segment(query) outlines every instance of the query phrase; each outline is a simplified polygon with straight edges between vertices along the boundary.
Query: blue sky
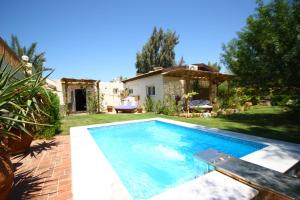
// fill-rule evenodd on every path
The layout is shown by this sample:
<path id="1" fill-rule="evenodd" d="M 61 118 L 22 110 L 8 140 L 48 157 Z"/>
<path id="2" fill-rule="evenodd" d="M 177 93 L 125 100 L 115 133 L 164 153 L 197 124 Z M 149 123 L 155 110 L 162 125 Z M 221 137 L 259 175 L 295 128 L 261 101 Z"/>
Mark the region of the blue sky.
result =
<path id="1" fill-rule="evenodd" d="M 38 42 L 38 51 L 45 51 L 47 60 L 46 66 L 56 68 L 51 79 L 58 79 L 63 77 L 76 78 L 87 78 L 108 81 L 119 75 L 130 77 L 135 76 L 135 64 L 136 52 L 140 50 L 149 37 L 154 26 L 161 27 L 177 32 L 180 37 L 180 42 L 176 48 L 176 60 L 183 56 L 187 64 L 203 62 L 219 62 L 223 44 L 235 37 L 237 32 L 245 25 L 247 17 L 255 12 L 255 0 L 184 0 L 180 1 L 172 0 L 132 0 L 124 1 L 108 0 L 104 1 L 100 0 L 28 0 L 24 1 L 16 0 L 1 0 L 1 10 L 0 15 L 1 21 L 0 36 L 9 42 L 11 33 L 17 35 L 23 45 L 28 45 L 33 42 Z"/>

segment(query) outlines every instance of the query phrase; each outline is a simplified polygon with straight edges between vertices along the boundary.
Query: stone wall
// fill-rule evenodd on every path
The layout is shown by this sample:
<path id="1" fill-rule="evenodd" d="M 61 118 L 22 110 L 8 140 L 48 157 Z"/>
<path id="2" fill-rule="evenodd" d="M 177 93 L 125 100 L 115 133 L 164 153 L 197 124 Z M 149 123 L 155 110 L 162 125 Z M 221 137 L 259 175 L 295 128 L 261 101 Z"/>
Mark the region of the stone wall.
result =
<path id="1" fill-rule="evenodd" d="M 180 79 L 182 78 L 172 77 L 163 77 L 164 96 L 165 99 L 168 96 L 175 97 L 177 95 L 181 97 L 182 97 L 185 92 L 185 80 Z"/>

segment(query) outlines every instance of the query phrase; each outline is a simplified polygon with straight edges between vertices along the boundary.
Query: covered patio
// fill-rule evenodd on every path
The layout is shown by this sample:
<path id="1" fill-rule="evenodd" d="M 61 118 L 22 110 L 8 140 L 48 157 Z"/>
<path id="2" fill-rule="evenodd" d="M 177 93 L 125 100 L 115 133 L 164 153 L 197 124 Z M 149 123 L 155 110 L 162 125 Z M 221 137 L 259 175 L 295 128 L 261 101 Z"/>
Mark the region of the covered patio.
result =
<path id="1" fill-rule="evenodd" d="M 209 100 L 211 104 L 217 96 L 218 90 L 218 86 L 225 81 L 229 81 L 234 79 L 234 75 L 226 74 L 222 74 L 208 66 L 203 64 L 195 64 L 196 68 L 190 69 L 183 67 L 176 67 L 164 69 L 162 75 L 167 78 L 167 77 L 176 78 L 182 81 L 183 87 L 183 93 L 185 94 L 193 91 L 199 94 L 193 97 L 196 99 L 202 99 Z M 228 91 L 229 89 L 229 84 L 228 85 Z"/>

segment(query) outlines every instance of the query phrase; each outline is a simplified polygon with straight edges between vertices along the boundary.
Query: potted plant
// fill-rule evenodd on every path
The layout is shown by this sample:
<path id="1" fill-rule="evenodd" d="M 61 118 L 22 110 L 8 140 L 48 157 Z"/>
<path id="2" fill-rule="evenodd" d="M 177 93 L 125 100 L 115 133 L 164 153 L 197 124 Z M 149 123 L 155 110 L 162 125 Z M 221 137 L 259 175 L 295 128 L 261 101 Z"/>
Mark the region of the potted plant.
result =
<path id="1" fill-rule="evenodd" d="M 14 177 L 12 164 L 10 160 L 10 156 L 7 145 L 7 140 L 10 138 L 15 137 L 10 131 L 12 127 L 17 127 L 21 125 L 20 121 L 17 118 L 19 114 L 15 111 L 20 107 L 22 111 L 22 108 L 16 104 L 16 99 L 19 95 L 22 90 L 18 91 L 18 89 L 22 89 L 26 81 L 11 82 L 16 72 L 12 72 L 8 70 L 8 66 L 3 66 L 4 57 L 2 57 L 0 61 L 0 197 L 6 200 L 12 188 Z"/>
<path id="2" fill-rule="evenodd" d="M 0 195 L 1 199 L 6 199 L 8 196 L 12 188 L 14 180 L 14 177 L 13 166 L 8 155 L 6 150 L 2 148 L 4 147 L 1 144 L 0 151 Z"/>
<path id="3" fill-rule="evenodd" d="M 113 106 L 107 106 L 107 112 L 113 112 Z"/>
<path id="4" fill-rule="evenodd" d="M 140 113 L 144 112 L 143 111 L 142 105 L 141 107 L 140 104 L 137 108 L 137 112 Z"/>
<path id="5" fill-rule="evenodd" d="M 18 105 L 18 109 L 12 108 L 17 115 L 18 115 L 17 119 L 23 123 L 16 127 L 12 127 L 8 130 L 16 137 L 9 137 L 7 140 L 7 145 L 9 150 L 11 154 L 15 155 L 16 154 L 22 153 L 29 149 L 34 137 L 33 138 L 34 133 L 38 130 L 39 126 L 43 125 L 50 126 L 46 124 L 43 124 L 49 116 L 45 113 L 43 109 L 46 108 L 46 103 L 50 104 L 49 96 L 46 89 L 42 87 L 44 79 L 41 77 L 41 73 L 36 73 L 36 74 L 24 79 L 27 84 L 23 84 L 22 92 L 17 95 L 14 100 L 16 105 Z"/>

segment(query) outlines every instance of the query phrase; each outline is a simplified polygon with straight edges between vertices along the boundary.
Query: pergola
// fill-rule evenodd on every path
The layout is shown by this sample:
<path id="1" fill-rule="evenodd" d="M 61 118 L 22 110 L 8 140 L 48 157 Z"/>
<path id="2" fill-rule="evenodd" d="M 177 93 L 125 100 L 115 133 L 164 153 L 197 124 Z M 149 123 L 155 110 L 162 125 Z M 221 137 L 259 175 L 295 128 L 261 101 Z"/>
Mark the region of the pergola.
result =
<path id="1" fill-rule="evenodd" d="M 173 77 L 177 77 L 182 79 L 189 83 L 190 80 L 208 80 L 209 82 L 209 99 L 211 103 L 212 101 L 211 96 L 212 88 L 213 83 L 217 86 L 225 81 L 233 80 L 234 76 L 234 75 L 220 73 L 214 70 L 208 70 L 210 69 L 204 70 L 194 70 L 188 69 L 185 67 L 174 67 L 170 68 L 167 68 L 162 71 L 162 75 L 165 76 Z M 185 89 L 187 92 L 190 91 L 190 84 L 186 84 L 186 88 Z"/>
<path id="2" fill-rule="evenodd" d="M 84 79 L 66 78 L 62 78 L 61 81 L 62 84 L 64 84 L 64 100 L 66 104 L 68 100 L 68 89 L 69 85 L 89 86 L 96 86 L 97 92 L 97 97 L 99 100 L 99 80 L 88 79 Z M 98 108 L 99 110 L 99 107 Z"/>

